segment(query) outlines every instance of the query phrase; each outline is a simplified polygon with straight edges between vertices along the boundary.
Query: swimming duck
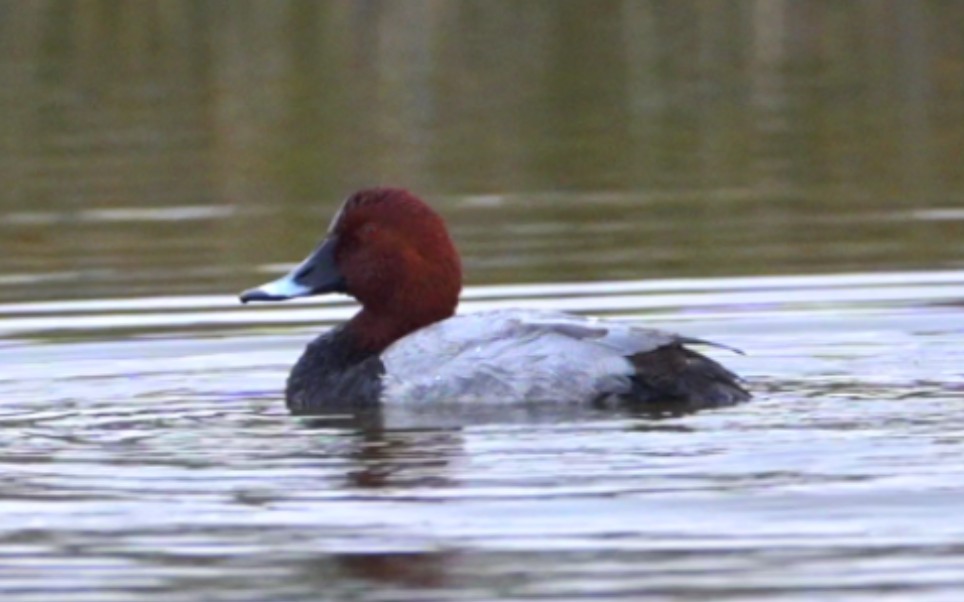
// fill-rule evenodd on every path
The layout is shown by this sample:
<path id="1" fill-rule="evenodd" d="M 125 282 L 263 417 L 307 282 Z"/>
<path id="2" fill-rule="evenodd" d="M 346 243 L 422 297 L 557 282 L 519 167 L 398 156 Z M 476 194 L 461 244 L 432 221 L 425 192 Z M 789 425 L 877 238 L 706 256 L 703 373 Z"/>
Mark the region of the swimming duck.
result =
<path id="1" fill-rule="evenodd" d="M 241 302 L 272 301 L 339 292 L 355 298 L 363 307 L 352 319 L 326 332 L 309 344 L 291 371 L 286 388 L 286 403 L 293 414 L 334 414 L 378 408 L 380 404 L 489 403 L 626 404 L 639 407 L 658 406 L 690 410 L 731 405 L 750 398 L 734 373 L 686 346 L 711 343 L 666 332 L 559 312 L 505 309 L 455 316 L 461 285 L 461 261 L 442 218 L 426 203 L 405 189 L 375 187 L 349 195 L 335 215 L 324 239 L 305 260 L 282 278 L 240 293 Z"/>

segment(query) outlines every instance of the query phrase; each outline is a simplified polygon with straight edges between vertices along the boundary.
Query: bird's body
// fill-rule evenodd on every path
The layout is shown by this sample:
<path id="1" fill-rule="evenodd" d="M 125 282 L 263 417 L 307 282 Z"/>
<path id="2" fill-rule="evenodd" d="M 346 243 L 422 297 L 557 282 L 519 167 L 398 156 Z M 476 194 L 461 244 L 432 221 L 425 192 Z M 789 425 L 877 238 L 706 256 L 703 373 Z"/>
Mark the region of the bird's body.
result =
<path id="1" fill-rule="evenodd" d="M 707 342 L 620 322 L 601 320 L 558 312 L 509 309 L 454 316 L 461 284 L 461 266 L 441 218 L 417 197 L 397 189 L 373 189 L 350 196 L 334 219 L 327 238 L 310 257 L 285 277 L 242 294 L 242 300 L 273 300 L 331 292 L 346 292 L 362 302 L 363 309 L 348 322 L 318 337 L 309 345 L 289 376 L 286 395 L 289 408 L 296 414 L 346 413 L 387 405 L 480 404 L 574 404 L 617 403 L 644 406 L 676 407 L 682 411 L 730 405 L 750 398 L 736 376 L 716 362 L 686 347 Z"/>

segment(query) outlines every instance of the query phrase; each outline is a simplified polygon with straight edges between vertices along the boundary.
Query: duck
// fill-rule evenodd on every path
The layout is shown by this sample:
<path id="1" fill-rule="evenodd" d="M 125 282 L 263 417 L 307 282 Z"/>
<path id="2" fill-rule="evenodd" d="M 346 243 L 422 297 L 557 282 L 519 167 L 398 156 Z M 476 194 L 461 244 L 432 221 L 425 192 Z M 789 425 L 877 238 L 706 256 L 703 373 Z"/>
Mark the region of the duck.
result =
<path id="1" fill-rule="evenodd" d="M 456 313 L 462 288 L 461 259 L 442 217 L 422 199 L 403 188 L 381 187 L 360 190 L 345 199 L 333 217 L 324 238 L 302 262 L 280 278 L 240 293 L 241 303 L 275 301 L 338 293 L 353 297 L 362 307 L 351 319 L 324 332 L 308 344 L 288 376 L 285 393 L 287 407 L 293 415 L 321 415 L 363 412 L 400 403 L 429 409 L 432 404 L 575 404 L 674 409 L 684 412 L 735 405 L 751 398 L 741 379 L 725 367 L 690 347 L 715 343 L 627 323 L 546 310 L 508 308 L 462 314 Z"/>

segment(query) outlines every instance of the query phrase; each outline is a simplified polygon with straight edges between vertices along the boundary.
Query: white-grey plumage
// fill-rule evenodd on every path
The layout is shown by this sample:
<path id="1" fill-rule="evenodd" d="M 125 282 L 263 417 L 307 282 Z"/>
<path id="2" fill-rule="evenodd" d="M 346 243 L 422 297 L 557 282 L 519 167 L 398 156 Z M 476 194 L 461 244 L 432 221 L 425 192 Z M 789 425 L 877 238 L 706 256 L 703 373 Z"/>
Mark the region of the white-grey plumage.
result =
<path id="1" fill-rule="evenodd" d="M 448 402 L 509 403 L 532 402 L 583 403 L 588 399 L 629 394 L 633 386 L 631 378 L 638 370 L 629 357 L 676 344 L 700 342 L 671 333 L 614 322 L 555 312 L 510 309 L 467 314 L 447 319 L 417 331 L 391 345 L 381 356 L 384 368 L 382 400 L 387 403 L 439 403 Z"/>

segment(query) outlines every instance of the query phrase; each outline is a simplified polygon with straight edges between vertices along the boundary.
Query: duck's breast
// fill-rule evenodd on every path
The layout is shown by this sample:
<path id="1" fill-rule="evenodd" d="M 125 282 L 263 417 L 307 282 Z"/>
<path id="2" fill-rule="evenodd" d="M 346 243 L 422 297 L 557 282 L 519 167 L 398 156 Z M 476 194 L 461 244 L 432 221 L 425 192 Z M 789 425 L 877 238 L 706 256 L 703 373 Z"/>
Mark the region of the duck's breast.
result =
<path id="1" fill-rule="evenodd" d="M 583 403 L 609 394 L 622 395 L 631 388 L 630 377 L 634 369 L 627 356 L 657 348 L 678 341 L 678 337 L 668 333 L 561 313 L 518 310 L 501 310 L 457 316 L 422 329 L 396 342 L 381 355 L 384 366 L 382 401 L 386 403 L 425 403 L 470 402 L 503 403 L 538 402 Z"/>

